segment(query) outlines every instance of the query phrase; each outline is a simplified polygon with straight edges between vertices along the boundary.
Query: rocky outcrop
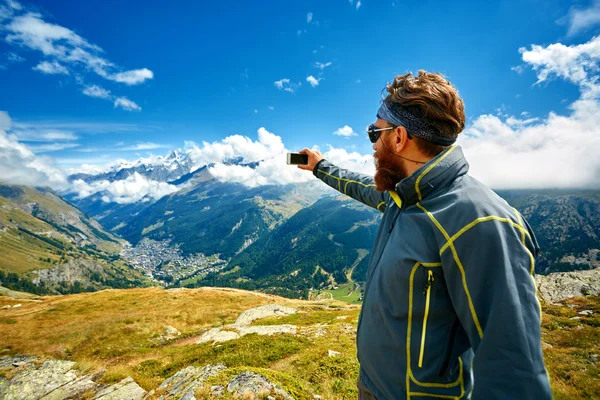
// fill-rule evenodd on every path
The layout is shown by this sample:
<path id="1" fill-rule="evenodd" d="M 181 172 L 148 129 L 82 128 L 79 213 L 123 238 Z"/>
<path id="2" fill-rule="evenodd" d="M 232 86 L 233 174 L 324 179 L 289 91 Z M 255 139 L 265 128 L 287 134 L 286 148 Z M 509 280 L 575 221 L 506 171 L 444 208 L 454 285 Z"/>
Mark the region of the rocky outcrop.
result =
<path id="1" fill-rule="evenodd" d="M 205 380 L 212 376 L 216 375 L 227 368 L 223 364 L 211 365 L 210 364 L 202 368 L 199 368 L 191 366 L 179 371 L 174 375 L 163 382 L 157 390 L 157 393 L 162 393 L 158 398 L 159 400 L 176 399 L 188 400 L 195 399 L 194 392 L 203 386 Z"/>
<path id="2" fill-rule="evenodd" d="M 269 395 L 274 395 L 285 400 L 295 400 L 290 395 L 277 385 L 271 382 L 264 376 L 250 371 L 246 371 L 235 376 L 227 385 L 227 391 L 246 399 L 262 399 Z"/>
<path id="3" fill-rule="evenodd" d="M 552 303 L 559 302 L 568 298 L 579 296 L 600 295 L 600 268 L 596 268 L 598 269 L 579 271 L 553 273 L 546 275 L 537 275 L 536 279 L 538 286 L 540 292 L 545 301 Z"/>
<path id="4" fill-rule="evenodd" d="M 247 310 L 240 314 L 234 325 L 239 326 L 246 326 L 251 324 L 255 320 L 268 317 L 280 316 L 284 316 L 294 314 L 298 311 L 293 308 L 283 306 L 276 304 L 268 304 L 263 306 L 254 308 Z"/>
<path id="5" fill-rule="evenodd" d="M 292 334 L 296 334 L 297 330 L 297 326 L 288 324 L 278 325 L 256 326 L 249 326 L 249 324 L 255 320 L 267 317 L 291 315 L 297 312 L 297 309 L 282 306 L 275 304 L 271 304 L 243 311 L 234 324 L 225 326 L 221 328 L 213 328 L 203 334 L 195 343 L 198 344 L 209 342 L 218 343 L 236 339 L 249 334 L 268 335 L 270 336 L 277 333 Z"/>
<path id="6" fill-rule="evenodd" d="M 133 400 L 143 400 L 148 393 L 136 383 L 131 377 L 127 377 L 118 383 L 103 389 L 96 393 L 92 400 L 120 400 L 124 399 Z"/>
<path id="7" fill-rule="evenodd" d="M 35 357 L 22 360 L 11 358 L 1 358 L 0 366 L 7 365 L 16 369 L 16 375 L 9 380 L 0 380 L 0 398 L 7 400 L 18 400 L 41 399 L 48 400 L 74 398 L 81 398 L 86 393 L 93 392 L 100 386 L 92 380 L 93 376 L 85 375 L 81 376 L 74 370 L 75 362 L 56 360 L 47 360 L 38 366 Z"/>

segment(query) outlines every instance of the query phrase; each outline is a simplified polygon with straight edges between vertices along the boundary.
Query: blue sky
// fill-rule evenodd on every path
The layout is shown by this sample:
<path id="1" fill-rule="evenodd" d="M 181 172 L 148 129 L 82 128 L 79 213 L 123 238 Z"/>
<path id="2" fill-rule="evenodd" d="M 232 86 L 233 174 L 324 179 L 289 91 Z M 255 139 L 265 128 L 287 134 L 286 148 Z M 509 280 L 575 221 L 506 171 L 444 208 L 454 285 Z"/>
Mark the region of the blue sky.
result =
<path id="1" fill-rule="evenodd" d="M 498 116 L 504 124 L 508 118 L 538 119 L 537 124 L 547 124 L 551 113 L 573 117 L 572 104 L 582 97 L 581 81 L 574 81 L 549 64 L 555 61 L 524 61 L 524 52 L 557 44 L 568 48 L 590 43 L 600 31 L 600 3 L 592 1 L 527 0 L 494 2 L 468 1 L 455 2 L 441 1 L 404 2 L 399 0 L 260 1 L 180 2 L 174 4 L 152 1 L 0 1 L 0 110 L 7 112 L 11 123 L 6 131 L 37 155 L 51 156 L 55 165 L 64 168 L 86 163 L 105 164 L 117 158 L 134 159 L 184 146 L 184 142 L 217 142 L 236 133 L 257 140 L 257 130 L 262 127 L 280 137 L 286 148 L 295 150 L 316 145 L 323 149 L 329 146 L 369 155 L 372 151 L 363 129 L 373 120 L 384 85 L 397 74 L 424 69 L 443 73 L 456 85 L 465 103 L 470 128 L 484 116 Z M 359 135 L 346 137 L 333 134 L 346 125 Z M 545 67 L 553 79 L 540 79 Z M 72 55 L 80 49 L 91 57 Z M 593 79 L 590 66 L 586 79 Z"/>

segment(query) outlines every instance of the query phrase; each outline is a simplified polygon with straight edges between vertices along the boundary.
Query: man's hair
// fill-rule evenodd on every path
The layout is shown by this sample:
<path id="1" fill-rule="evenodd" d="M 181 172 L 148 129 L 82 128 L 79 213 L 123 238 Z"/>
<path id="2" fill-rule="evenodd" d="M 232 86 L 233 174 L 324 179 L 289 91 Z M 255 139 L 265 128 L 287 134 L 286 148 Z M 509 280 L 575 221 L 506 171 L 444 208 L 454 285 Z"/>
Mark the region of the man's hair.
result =
<path id="1" fill-rule="evenodd" d="M 422 119 L 426 123 L 437 130 L 443 136 L 454 138 L 464 129 L 465 121 L 464 104 L 455 87 L 445 79 L 443 75 L 438 73 L 429 73 L 423 70 L 419 70 L 419 75 L 415 77 L 410 73 L 397 76 L 392 83 L 385 86 L 388 94 L 385 100 L 402 107 Z M 443 151 L 448 146 L 441 146 L 414 136 L 413 139 L 423 153 L 427 156 L 433 157 Z"/>

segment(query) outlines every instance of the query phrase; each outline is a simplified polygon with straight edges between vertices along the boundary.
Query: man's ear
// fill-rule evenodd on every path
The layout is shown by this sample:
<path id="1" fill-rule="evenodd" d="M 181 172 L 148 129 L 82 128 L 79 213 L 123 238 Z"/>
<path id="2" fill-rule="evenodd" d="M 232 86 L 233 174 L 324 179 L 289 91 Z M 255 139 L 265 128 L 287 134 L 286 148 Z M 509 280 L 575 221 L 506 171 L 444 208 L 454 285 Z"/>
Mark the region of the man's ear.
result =
<path id="1" fill-rule="evenodd" d="M 399 126 L 393 131 L 394 133 L 394 139 L 393 144 L 395 148 L 395 152 L 398 153 L 402 151 L 406 145 L 408 140 L 408 135 L 405 127 L 401 126 Z"/>

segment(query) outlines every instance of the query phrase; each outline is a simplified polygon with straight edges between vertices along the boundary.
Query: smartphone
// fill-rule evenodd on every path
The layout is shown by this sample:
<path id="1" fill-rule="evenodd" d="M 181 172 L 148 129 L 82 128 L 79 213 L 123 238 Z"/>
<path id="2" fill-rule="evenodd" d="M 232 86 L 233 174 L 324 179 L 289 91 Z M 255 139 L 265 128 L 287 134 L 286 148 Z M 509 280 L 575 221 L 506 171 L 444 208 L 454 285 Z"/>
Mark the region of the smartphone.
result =
<path id="1" fill-rule="evenodd" d="M 287 164 L 292 165 L 307 165 L 308 163 L 308 155 L 306 154 L 294 153 L 287 153 Z"/>

